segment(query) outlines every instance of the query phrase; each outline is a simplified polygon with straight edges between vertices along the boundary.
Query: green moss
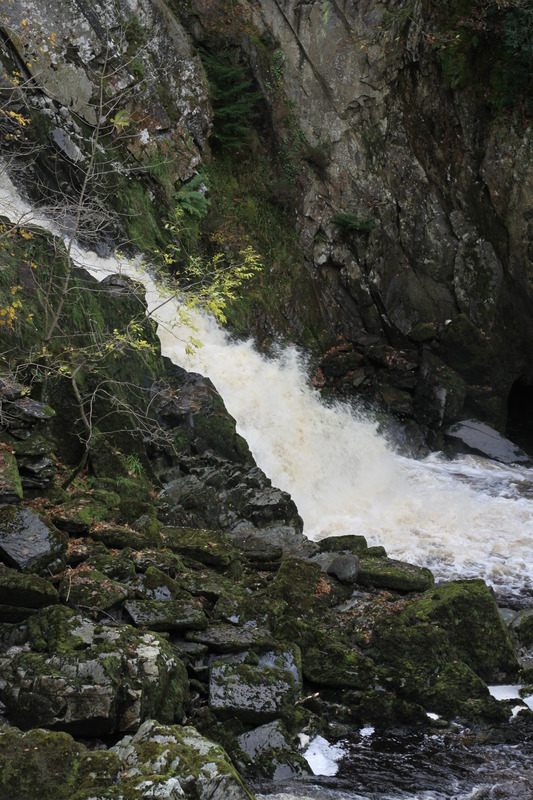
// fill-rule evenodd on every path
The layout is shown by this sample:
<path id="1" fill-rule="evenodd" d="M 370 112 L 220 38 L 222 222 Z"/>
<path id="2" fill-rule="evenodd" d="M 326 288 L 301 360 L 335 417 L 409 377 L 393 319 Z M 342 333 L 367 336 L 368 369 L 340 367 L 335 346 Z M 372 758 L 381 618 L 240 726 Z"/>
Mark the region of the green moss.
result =
<path id="1" fill-rule="evenodd" d="M 386 558 L 362 557 L 359 562 L 359 569 L 357 577 L 357 583 L 363 586 L 370 586 L 404 592 L 422 592 L 434 585 L 434 577 L 429 569 Z"/>
<path id="2" fill-rule="evenodd" d="M 20 800 L 32 800 L 37 797 L 41 800 L 85 800 L 91 793 L 102 793 L 113 784 L 120 768 L 120 761 L 115 753 L 107 751 L 90 752 L 66 733 L 32 730 L 24 734 L 15 728 L 4 728 L 0 733 L 0 793 L 2 797 Z"/>
<path id="3" fill-rule="evenodd" d="M 493 597 L 482 580 L 453 582 L 423 593 L 393 613 L 380 619 L 374 629 L 369 653 L 380 665 L 381 677 L 385 684 L 394 688 L 402 698 L 420 703 L 446 714 L 493 713 L 489 704 L 469 708 L 464 692 L 470 684 L 480 687 L 483 680 L 500 681 L 516 674 L 518 666 L 509 635 L 501 619 Z M 477 689 L 473 700 L 483 699 L 484 691 Z M 453 669 L 451 665 L 461 661 L 463 667 Z M 471 677 L 470 672 L 478 677 Z"/>
<path id="4" fill-rule="evenodd" d="M 516 630 L 517 635 L 520 643 L 526 647 L 531 647 L 533 644 L 533 614 L 531 614 L 522 618 Z"/>
<path id="5" fill-rule="evenodd" d="M 184 528 L 175 528 L 167 527 L 162 529 L 162 533 L 164 545 L 176 553 L 229 572 L 235 577 L 239 577 L 242 573 L 242 569 L 239 552 L 233 545 L 229 537 L 225 534 L 219 531 Z"/>
<path id="6" fill-rule="evenodd" d="M 302 666 L 304 677 L 310 682 L 317 685 L 335 688 L 346 688 L 367 689 L 373 684 L 374 666 L 370 660 L 360 653 L 346 645 L 336 643 L 324 637 L 319 637 L 315 647 L 304 648 L 302 655 L 303 662 Z"/>
<path id="7" fill-rule="evenodd" d="M 282 563 L 272 584 L 272 594 L 281 598 L 291 605 L 297 604 L 301 601 L 314 596 L 315 591 L 321 572 L 320 565 L 297 559 L 287 558 Z"/>

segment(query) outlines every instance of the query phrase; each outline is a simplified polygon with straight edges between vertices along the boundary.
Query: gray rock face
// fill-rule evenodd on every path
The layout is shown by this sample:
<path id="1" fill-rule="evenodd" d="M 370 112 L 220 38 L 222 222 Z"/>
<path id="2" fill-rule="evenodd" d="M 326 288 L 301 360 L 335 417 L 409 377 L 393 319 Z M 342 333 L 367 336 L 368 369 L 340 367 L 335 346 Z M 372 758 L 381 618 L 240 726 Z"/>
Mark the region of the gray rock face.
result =
<path id="1" fill-rule="evenodd" d="M 64 554 L 67 544 L 67 537 L 52 527 L 47 525 L 40 517 L 28 508 L 17 508 L 13 506 L 6 506 L 0 510 L 0 556 L 5 563 L 20 570 L 29 571 L 37 571 L 59 558 Z"/>
<path id="2" fill-rule="evenodd" d="M 141 633 L 127 625 L 117 626 L 101 626 L 61 606 L 52 606 L 33 616 L 28 623 L 28 645 L 9 649 L 0 659 L 0 697 L 14 723 L 22 727 L 37 726 L 68 731 L 78 736 L 99 736 L 121 731 L 136 730 L 146 717 L 157 717 L 166 723 L 182 719 L 188 683 L 184 665 L 173 653 L 168 644 L 152 633 Z"/>
<path id="3" fill-rule="evenodd" d="M 282 715 L 285 704 L 294 702 L 296 694 L 295 680 L 292 671 L 264 665 L 255 666 L 241 663 L 214 662 L 210 667 L 209 678 L 209 706 L 215 712 L 235 715 L 246 720 L 262 720 Z"/>
<path id="4" fill-rule="evenodd" d="M 252 800 L 252 796 L 246 789 L 223 749 L 207 739 L 192 727 L 165 726 L 151 720 L 145 722 L 133 736 L 125 737 L 112 749 L 120 758 L 124 768 L 120 774 L 119 785 L 125 796 L 161 798 L 165 800 L 177 800 L 182 797 L 191 800 Z"/>
<path id="5" fill-rule="evenodd" d="M 531 258 L 533 187 L 532 129 L 487 112 L 485 100 L 476 99 L 468 86 L 450 86 L 443 74 L 441 54 L 420 31 L 442 30 L 442 9 L 416 4 L 406 19 L 376 2 L 321 6 L 288 0 L 282 4 L 262 0 L 249 11 L 252 23 L 273 46 L 268 54 L 250 39 L 247 43 L 257 79 L 267 97 L 277 135 L 288 143 L 298 135 L 311 153 L 322 153 L 322 170 L 306 163 L 306 150 L 290 165 L 298 177 L 299 195 L 295 201 L 298 227 L 310 266 L 310 280 L 320 295 L 322 322 L 329 331 L 342 334 L 352 350 L 330 367 L 346 392 L 366 391 L 388 409 L 438 428 L 465 415 L 465 408 L 474 408 L 477 416 L 501 426 L 505 421 L 507 396 L 514 380 L 533 375 L 533 347 Z M 441 360 L 442 369 L 421 370 L 421 354 L 427 350 Z M 390 349 L 390 362 L 377 364 L 369 348 L 371 342 Z M 424 419 L 421 397 L 434 397 L 435 413 L 430 420 Z M 449 327 L 456 328 L 459 347 L 450 346 Z M 337 225 L 338 214 L 344 214 L 352 226 Z M 201 24 L 204 4 L 194 3 Z"/>
<path id="6" fill-rule="evenodd" d="M 138 600 L 125 603 L 124 607 L 132 619 L 136 627 L 158 631 L 174 631 L 206 628 L 208 624 L 200 603 L 191 598 L 190 602 L 170 600 L 166 601 L 148 600 Z"/>
<path id="7" fill-rule="evenodd" d="M 524 451 L 489 426 L 477 420 L 464 420 L 446 429 L 445 434 L 455 442 L 462 444 L 467 452 L 474 452 L 500 462 L 508 464 L 515 463 L 530 463 L 531 459 Z"/>

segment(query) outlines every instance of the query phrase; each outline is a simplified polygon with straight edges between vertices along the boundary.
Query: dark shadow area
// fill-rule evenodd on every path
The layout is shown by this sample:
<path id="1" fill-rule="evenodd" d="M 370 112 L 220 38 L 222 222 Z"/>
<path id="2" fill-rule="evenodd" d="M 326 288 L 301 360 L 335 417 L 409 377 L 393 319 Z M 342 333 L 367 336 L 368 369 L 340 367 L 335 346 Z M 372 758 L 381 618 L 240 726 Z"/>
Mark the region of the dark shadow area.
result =
<path id="1" fill-rule="evenodd" d="M 513 385 L 509 394 L 508 401 L 508 411 L 506 431 L 506 436 L 521 447 L 529 454 L 533 454 L 533 380 L 521 376 Z"/>

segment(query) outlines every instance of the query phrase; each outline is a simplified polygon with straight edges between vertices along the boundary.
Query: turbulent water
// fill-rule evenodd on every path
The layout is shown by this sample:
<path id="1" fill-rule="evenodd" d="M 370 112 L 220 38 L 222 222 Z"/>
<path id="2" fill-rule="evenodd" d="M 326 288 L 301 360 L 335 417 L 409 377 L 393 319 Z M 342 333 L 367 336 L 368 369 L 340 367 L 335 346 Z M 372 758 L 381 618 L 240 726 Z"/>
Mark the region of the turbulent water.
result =
<path id="1" fill-rule="evenodd" d="M 98 278 L 118 271 L 144 281 L 149 309 L 157 320 L 163 353 L 180 365 L 211 377 L 259 464 L 275 485 L 291 493 L 303 518 L 307 536 L 317 539 L 334 534 L 354 533 L 366 535 L 371 544 L 383 544 L 391 556 L 430 567 L 438 579 L 481 576 L 504 596 L 522 597 L 532 592 L 533 580 L 533 470 L 503 466 L 480 458 L 464 457 L 449 463 L 436 454 L 420 462 L 397 455 L 377 432 L 376 423 L 345 405 L 325 406 L 309 384 L 305 362 L 294 348 L 281 349 L 275 358 L 266 358 L 255 350 L 252 343 L 231 341 L 211 320 L 200 316 L 195 320 L 203 346 L 191 354 L 186 353 L 190 332 L 176 324 L 179 299 L 162 295 L 149 273 L 137 264 L 73 249 L 74 259 Z M 424 800 L 490 798 L 529 800 L 533 796 L 530 753 L 525 749 L 500 748 L 489 758 L 454 742 L 448 764 L 446 740 L 442 737 L 420 737 L 412 746 L 403 738 L 395 753 L 388 735 L 386 747 L 374 736 L 348 745 L 334 788 L 323 783 L 293 794 L 290 787 L 279 795 L 279 800 L 342 800 L 379 797 L 383 800 Z M 27 224 L 30 220 L 58 233 L 47 219 L 40 217 L 21 199 L 5 174 L 0 177 L 0 213 Z M 462 759 L 469 763 L 466 772 L 458 766 Z"/>

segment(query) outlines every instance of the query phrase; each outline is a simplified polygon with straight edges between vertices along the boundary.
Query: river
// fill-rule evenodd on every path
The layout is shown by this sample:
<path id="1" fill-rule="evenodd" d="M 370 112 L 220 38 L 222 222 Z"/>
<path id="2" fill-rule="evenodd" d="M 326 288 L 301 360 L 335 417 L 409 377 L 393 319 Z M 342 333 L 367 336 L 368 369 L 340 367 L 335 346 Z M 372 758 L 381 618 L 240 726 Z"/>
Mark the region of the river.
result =
<path id="1" fill-rule="evenodd" d="M 469 456 L 447 461 L 437 453 L 419 462 L 397 454 L 379 434 L 375 421 L 344 404 L 325 405 L 309 384 L 305 359 L 295 348 L 285 348 L 269 359 L 257 352 L 251 341 L 234 341 L 208 319 L 199 315 L 195 320 L 202 347 L 188 354 L 188 332 L 176 325 L 178 298 L 163 295 L 149 272 L 136 262 L 101 257 L 75 247 L 72 251 L 75 260 L 98 278 L 117 271 L 143 281 L 146 288 L 148 307 L 156 319 L 163 353 L 179 365 L 210 377 L 237 423 L 237 430 L 246 438 L 257 462 L 275 485 L 291 493 L 305 524 L 305 533 L 311 538 L 348 533 L 364 534 L 371 544 L 384 544 L 390 556 L 430 567 L 439 581 L 462 577 L 483 577 L 495 590 L 502 602 L 531 606 L 533 590 L 533 471 Z M 315 766 L 315 771 L 331 774 L 299 786 L 278 786 L 262 796 L 271 800 L 368 800 L 432 800 L 477 798 L 531 800 L 533 796 L 533 743 L 524 739 L 517 745 L 488 745 L 464 732 L 401 735 L 366 732 L 342 744 L 328 763 L 327 743 L 324 758 L 329 767 Z M 21 218 L 55 231 L 53 223 L 33 211 L 19 195 L 4 172 L 0 178 L 0 212 L 17 222 Z"/>

